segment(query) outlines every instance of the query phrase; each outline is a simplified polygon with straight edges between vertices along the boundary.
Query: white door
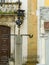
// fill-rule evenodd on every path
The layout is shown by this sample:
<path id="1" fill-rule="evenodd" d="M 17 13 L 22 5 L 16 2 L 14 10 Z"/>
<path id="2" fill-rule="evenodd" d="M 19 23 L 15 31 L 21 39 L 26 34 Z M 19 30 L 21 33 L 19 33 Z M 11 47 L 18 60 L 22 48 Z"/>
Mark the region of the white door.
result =
<path id="1" fill-rule="evenodd" d="M 46 32 L 48 35 L 46 40 L 46 44 L 45 42 L 46 45 L 45 44 L 46 47 L 46 65 L 49 65 L 49 31 L 46 31 Z"/>

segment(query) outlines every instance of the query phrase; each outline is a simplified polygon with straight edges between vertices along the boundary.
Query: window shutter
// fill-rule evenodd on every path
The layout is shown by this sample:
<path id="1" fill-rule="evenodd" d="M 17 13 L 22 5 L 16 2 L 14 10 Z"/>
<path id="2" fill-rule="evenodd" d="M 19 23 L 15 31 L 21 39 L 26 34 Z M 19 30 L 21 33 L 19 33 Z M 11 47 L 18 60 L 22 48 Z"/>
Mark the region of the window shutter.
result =
<path id="1" fill-rule="evenodd" d="M 49 30 L 49 22 L 44 22 L 44 28 L 45 30 Z"/>

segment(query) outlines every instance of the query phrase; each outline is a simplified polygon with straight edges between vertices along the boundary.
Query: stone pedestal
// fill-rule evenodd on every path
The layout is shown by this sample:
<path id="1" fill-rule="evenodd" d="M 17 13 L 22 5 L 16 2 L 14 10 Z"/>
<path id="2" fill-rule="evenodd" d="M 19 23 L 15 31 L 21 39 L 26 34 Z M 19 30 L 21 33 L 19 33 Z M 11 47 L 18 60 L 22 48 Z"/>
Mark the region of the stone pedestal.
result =
<path id="1" fill-rule="evenodd" d="M 15 43 L 16 41 L 15 46 L 15 65 L 22 65 L 22 36 L 18 35 L 17 35 L 15 39 Z"/>

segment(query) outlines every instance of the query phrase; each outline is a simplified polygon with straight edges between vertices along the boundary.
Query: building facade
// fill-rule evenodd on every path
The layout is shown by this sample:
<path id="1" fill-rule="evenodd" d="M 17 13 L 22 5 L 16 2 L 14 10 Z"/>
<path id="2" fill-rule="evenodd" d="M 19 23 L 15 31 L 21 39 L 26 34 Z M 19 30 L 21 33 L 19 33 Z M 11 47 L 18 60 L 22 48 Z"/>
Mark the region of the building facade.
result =
<path id="1" fill-rule="evenodd" d="M 20 34 L 33 34 L 33 38 L 28 38 L 30 37 L 23 36 L 21 40 L 23 41 L 19 41 L 22 43 L 22 47 L 20 48 L 22 48 L 21 53 L 22 51 L 22 64 L 24 64 L 24 63 L 28 65 L 48 65 L 49 63 L 48 58 L 49 60 L 49 49 L 48 51 L 49 47 L 49 20 L 48 15 L 49 17 L 49 12 L 45 12 L 45 11 L 48 11 L 49 11 L 49 6 L 48 8 L 49 4 L 49 1 L 47 0 L 24 0 L 26 1 L 22 0 L 21 0 L 22 4 L 21 8 L 25 10 L 25 16 L 24 21 L 20 29 Z M 3 44 L 4 44 L 3 42 L 2 44 L 2 40 L 4 42 L 8 41 L 8 45 L 9 44 L 7 48 L 5 48 L 9 50 L 8 51 L 7 53 L 11 54 L 7 56 L 10 57 L 10 56 L 14 58 L 15 58 L 15 60 L 15 61 L 14 63 L 12 58 L 12 62 L 9 63 L 13 65 L 15 64 L 16 65 L 17 63 L 16 62 L 18 62 L 18 64 L 19 65 L 19 61 L 21 61 L 21 60 L 17 59 L 16 60 L 17 56 L 19 55 L 19 56 L 21 55 L 16 53 L 19 53 L 20 51 L 20 49 L 17 45 L 17 49 L 16 46 L 17 40 L 16 42 L 17 37 L 13 35 L 12 37 L 12 34 L 18 35 L 16 34 L 18 34 L 18 30 L 17 26 L 15 22 L 17 19 L 18 18 L 14 15 L 7 15 L 9 14 L 5 15 L 6 14 L 2 15 L 1 13 L 0 18 L 0 37 L 2 37 L 1 36 L 6 34 L 9 35 L 11 34 L 11 36 L 10 38 L 9 36 L 7 40 L 6 37 L 7 39 L 6 35 L 5 38 L 4 40 L 4 36 L 3 38 L 1 38 L 0 39 L 1 41 L 0 40 L 1 45 L 0 46 L 3 46 L 3 47 L 7 45 L 2 45 Z M 9 0 L 4 0 L 4 2 L 15 2 L 18 0 L 13 1 L 15 0 L 11 0 L 7 1 Z M 5 11 L 4 4 L 3 6 L 3 10 L 2 7 L 0 7 L 0 11 L 2 9 L 3 13 Z M 15 9 L 17 10 L 17 6 L 18 8 L 17 4 Z M 42 14 L 43 10 L 45 13 L 44 14 L 43 16 L 43 12 Z M 3 2 L 3 0 L 0 0 L 0 2 Z M 4 57 L 0 55 L 0 57 L 4 58 Z M 2 47 L 0 47 L 1 50 L 0 51 L 2 50 Z M 45 9 L 45 10 L 42 9 L 46 8 Z M 14 10 L 12 9 L 11 9 L 12 11 Z M 10 46 L 10 51 L 9 49 Z M 1 53 L 3 53 L 2 51 Z"/>
<path id="2" fill-rule="evenodd" d="M 48 24 L 49 19 L 48 21 L 48 16 L 46 11 L 49 11 L 47 10 L 49 6 L 49 1 L 47 0 L 40 0 L 42 1 L 37 0 L 38 4 L 37 5 L 37 11 L 38 23 L 38 48 L 37 46 L 38 50 L 39 60 L 39 64 L 36 65 L 48 65 L 49 64 L 48 59 L 49 52 L 48 50 L 48 46 L 49 40 L 48 42 L 49 36 L 48 25 L 45 24 Z M 42 9 L 42 10 L 41 11 L 41 9 Z M 44 14 L 43 15 L 43 13 L 44 13 Z"/>
<path id="3" fill-rule="evenodd" d="M 19 60 L 20 58 L 18 58 L 16 59 L 16 57 L 21 56 L 21 54 L 20 54 L 22 52 L 22 56 L 21 59 L 23 60 L 21 62 L 22 62 L 22 64 L 26 62 L 27 59 L 27 55 L 28 53 L 27 53 L 27 37 L 23 36 L 23 39 L 22 39 L 22 47 L 21 48 L 22 48 L 22 50 L 20 50 L 20 47 L 18 45 L 16 49 L 16 44 L 17 42 L 16 42 L 16 36 L 18 34 L 18 28 L 16 24 L 17 17 L 15 15 L 13 15 L 13 13 L 7 14 L 9 12 L 8 10 L 10 10 L 10 7 L 11 7 L 11 11 L 13 11 L 12 7 L 11 6 L 13 6 L 13 3 L 11 3 L 12 5 L 10 5 L 8 3 L 10 3 L 10 2 L 17 2 L 17 0 L 14 1 L 14 0 L 10 0 L 8 1 L 8 0 L 6 0 L 3 2 L 2 0 L 0 0 L 1 1 L 0 10 L 2 10 L 0 11 L 0 34 L 1 36 L 3 35 L 6 35 L 7 34 L 7 35 L 10 35 L 10 37 L 9 38 L 7 37 L 8 39 L 6 40 L 6 39 L 2 39 L 0 38 L 1 41 L 4 41 L 5 40 L 5 42 L 3 44 L 7 42 L 7 44 L 9 44 L 9 45 L 6 45 L 6 44 L 5 45 L 3 45 L 3 49 L 5 49 L 4 51 L 0 51 L 0 52 L 4 52 L 4 54 L 2 54 L 2 56 L 0 56 L 1 58 L 4 58 L 4 54 L 6 54 L 7 53 L 8 56 L 7 57 L 11 57 L 12 58 L 13 57 L 13 61 L 12 62 L 10 61 L 11 59 L 10 58 L 8 59 L 9 60 L 10 65 L 12 64 L 13 65 L 15 64 L 16 65 L 18 63 L 18 65 L 19 65 L 19 62 L 20 60 Z M 22 24 L 22 26 L 21 26 L 20 34 L 27 34 L 27 1 L 25 0 L 25 2 L 23 0 L 21 1 L 23 4 L 22 4 L 21 8 L 25 10 L 25 13 L 26 15 L 25 15 L 24 23 Z M 18 7 L 17 4 L 14 4 L 15 7 L 14 9 L 17 10 Z M 6 53 L 4 52 L 6 49 L 11 49 L 6 51 Z M 4 4 L 2 5 L 2 3 L 4 3 L 4 2 L 7 3 L 5 5 Z M 3 50 L 1 49 L 2 48 L 2 45 L 0 49 Z M 6 11 L 6 14 L 5 14 L 5 11 Z M 7 4 L 9 5 L 7 6 Z M 1 35 L 1 33 L 3 34 Z M 0 42 L 1 44 L 2 42 Z M 17 54 L 18 52 L 19 54 Z M 4 46 L 7 46 L 7 47 Z M 3 11 L 1 12 L 1 11 Z M 2 12 L 4 12 L 2 13 Z M 2 31 L 2 30 L 4 30 Z M 8 33 L 8 32 L 10 32 Z M 6 37 L 6 36 L 4 38 Z M 22 51 L 20 52 L 20 51 Z M 26 4 L 26 5 L 25 4 Z M 3 33 L 2 32 L 3 32 Z M 19 48 L 18 47 L 19 47 Z M 6 49 L 5 48 L 6 48 Z M 18 50 L 19 49 L 19 50 Z M 17 51 L 16 50 L 17 50 Z M 20 52 L 20 53 L 19 52 Z M 8 54 L 9 54 L 9 55 Z M 17 54 L 17 55 L 16 55 Z M 6 59 L 5 59 L 6 60 Z M 2 64 L 2 63 L 1 64 Z M 4 64 L 4 63 L 3 64 Z"/>

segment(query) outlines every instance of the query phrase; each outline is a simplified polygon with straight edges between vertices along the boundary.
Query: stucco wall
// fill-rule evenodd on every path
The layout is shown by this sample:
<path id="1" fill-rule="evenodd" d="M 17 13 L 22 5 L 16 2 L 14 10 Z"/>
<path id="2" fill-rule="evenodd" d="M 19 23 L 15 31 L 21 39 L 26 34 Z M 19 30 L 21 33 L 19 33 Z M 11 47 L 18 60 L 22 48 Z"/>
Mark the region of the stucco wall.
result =
<path id="1" fill-rule="evenodd" d="M 49 6 L 49 0 L 45 0 L 45 4 L 44 2 L 45 6 Z"/>
<path id="2" fill-rule="evenodd" d="M 28 38 L 28 58 L 30 55 L 30 60 L 33 61 L 33 57 L 36 56 L 37 56 L 37 18 L 36 14 L 37 6 L 37 0 L 28 0 L 28 32 L 29 34 L 33 34 L 33 38 L 32 39 Z"/>

